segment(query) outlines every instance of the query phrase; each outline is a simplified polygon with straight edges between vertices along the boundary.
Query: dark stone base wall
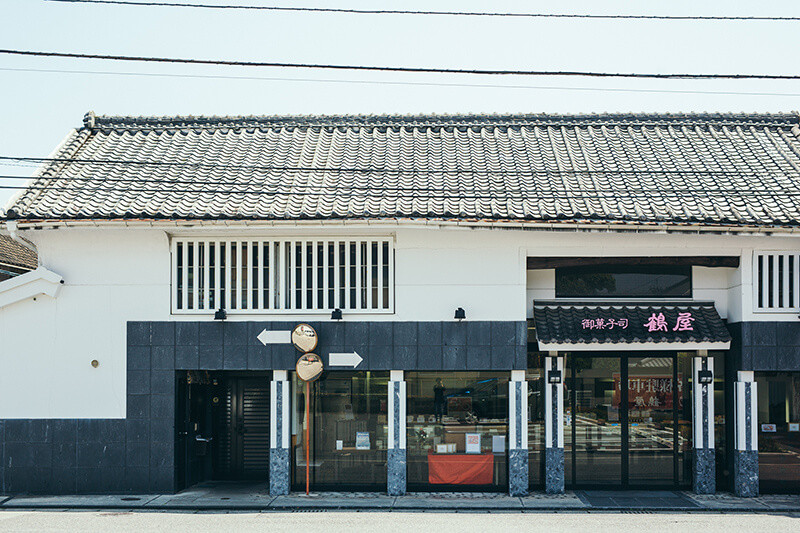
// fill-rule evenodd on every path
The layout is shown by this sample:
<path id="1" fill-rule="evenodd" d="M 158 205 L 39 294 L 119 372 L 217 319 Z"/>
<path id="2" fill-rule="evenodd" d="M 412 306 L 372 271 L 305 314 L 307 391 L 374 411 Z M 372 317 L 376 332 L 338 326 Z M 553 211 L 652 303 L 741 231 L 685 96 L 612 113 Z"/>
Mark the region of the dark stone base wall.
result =
<path id="1" fill-rule="evenodd" d="M 527 449 L 515 449 L 508 451 L 509 457 L 509 494 L 512 496 L 524 496 L 528 494 L 529 486 L 529 453 Z"/>
<path id="2" fill-rule="evenodd" d="M 731 354 L 736 370 L 751 371 L 800 371 L 800 321 L 795 320 L 790 322 L 743 322 L 727 324 L 732 337 Z"/>
<path id="3" fill-rule="evenodd" d="M 693 451 L 693 489 L 696 494 L 714 494 L 716 491 L 716 480 L 715 449 L 701 449 L 695 448 Z"/>
<path id="4" fill-rule="evenodd" d="M 746 451 L 734 450 L 734 491 L 737 496 L 742 497 L 756 497 L 759 493 L 759 476 L 758 451 Z"/>
<path id="5" fill-rule="evenodd" d="M 290 494 L 290 450 L 286 448 L 270 448 L 270 474 L 269 478 L 270 488 L 270 495 L 275 496 Z"/>
<path id="6" fill-rule="evenodd" d="M 157 435 L 164 430 L 171 436 L 173 424 L 171 420 L 166 428 L 160 428 L 156 421 L 151 429 L 149 421 L 116 419 L 46 419 L 24 420 L 9 419 L 0 421 L 0 442 L 2 465 L 0 469 L 0 494 L 148 493 L 173 491 L 173 449 L 166 449 L 162 442 L 150 440 L 150 434 Z"/>
<path id="7" fill-rule="evenodd" d="M 393 448 L 388 450 L 387 465 L 387 491 L 389 495 L 396 496 L 405 494 L 407 489 L 407 450 L 398 448 Z"/>
<path id="8" fill-rule="evenodd" d="M 564 453 L 564 448 L 545 448 L 545 489 L 548 494 L 560 494 L 564 492 L 565 486 Z"/>
<path id="9" fill-rule="evenodd" d="M 127 419 L 0 419 L 0 494 L 42 493 L 51 494 L 173 492 L 175 488 L 174 438 L 176 370 L 293 370 L 299 354 L 291 344 L 264 346 L 255 338 L 263 330 L 291 330 L 297 322 L 271 322 L 196 321 L 192 322 L 127 322 Z M 446 322 L 343 322 L 321 321 L 310 323 L 318 333 L 320 341 L 316 352 L 327 362 L 327 353 L 356 350 L 364 359 L 357 370 L 510 370 L 527 368 L 527 322 L 450 321 Z"/>

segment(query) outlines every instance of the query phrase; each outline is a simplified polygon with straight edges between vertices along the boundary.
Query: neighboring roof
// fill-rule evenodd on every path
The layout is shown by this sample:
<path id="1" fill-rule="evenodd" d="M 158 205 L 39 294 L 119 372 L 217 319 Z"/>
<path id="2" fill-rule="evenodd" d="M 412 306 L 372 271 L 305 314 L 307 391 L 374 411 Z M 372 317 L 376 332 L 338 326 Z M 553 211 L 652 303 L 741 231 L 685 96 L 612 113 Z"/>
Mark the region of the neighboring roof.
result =
<path id="1" fill-rule="evenodd" d="M 9 265 L 31 270 L 37 268 L 37 255 L 33 251 L 13 240 L 9 237 L 4 235 L 0 235 L 0 265 Z"/>
<path id="2" fill-rule="evenodd" d="M 70 134 L 54 157 L 73 161 L 46 164 L 29 189 L 10 205 L 6 217 L 24 219 L 382 219 L 404 218 L 695 224 L 735 226 L 794 226 L 800 224 L 800 126 L 798 114 L 576 115 L 329 116 L 223 117 L 103 117 L 88 113 L 83 127 Z"/>
<path id="3" fill-rule="evenodd" d="M 647 344 L 657 349 L 659 345 L 682 346 L 709 343 L 708 349 L 721 348 L 713 344 L 730 343 L 731 336 L 712 302 L 606 302 L 591 304 L 562 301 L 539 301 L 534 302 L 533 314 L 536 338 L 542 350 L 554 349 L 563 350 L 585 350 L 594 346 L 608 349 L 608 345 Z M 682 312 L 684 320 L 678 321 Z M 652 328 L 647 325 L 655 320 Z"/>

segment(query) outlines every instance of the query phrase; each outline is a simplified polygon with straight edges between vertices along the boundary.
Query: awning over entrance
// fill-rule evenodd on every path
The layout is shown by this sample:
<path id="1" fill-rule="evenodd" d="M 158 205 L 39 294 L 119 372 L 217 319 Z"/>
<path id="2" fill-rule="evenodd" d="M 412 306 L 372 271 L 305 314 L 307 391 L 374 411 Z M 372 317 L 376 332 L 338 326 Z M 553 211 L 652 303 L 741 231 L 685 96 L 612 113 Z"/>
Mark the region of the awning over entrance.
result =
<path id="1" fill-rule="evenodd" d="M 533 311 L 536 338 L 541 351 L 646 350 L 727 350 L 730 346 L 731 336 L 712 302 L 612 302 L 592 303 L 569 301 L 552 301 L 536 300 Z"/>

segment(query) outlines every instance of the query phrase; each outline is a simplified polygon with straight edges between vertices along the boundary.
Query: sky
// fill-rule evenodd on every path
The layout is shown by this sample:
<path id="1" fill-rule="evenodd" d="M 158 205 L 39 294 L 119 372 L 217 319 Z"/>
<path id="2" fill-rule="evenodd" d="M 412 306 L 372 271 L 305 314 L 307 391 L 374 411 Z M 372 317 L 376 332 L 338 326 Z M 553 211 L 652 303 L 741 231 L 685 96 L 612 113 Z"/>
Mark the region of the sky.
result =
<path id="1" fill-rule="evenodd" d="M 71 4 L 32 0 L 0 0 L 0 49 L 282 62 L 440 67 L 466 69 L 586 70 L 614 72 L 663 72 L 800 74 L 797 36 L 800 22 L 591 20 L 309 13 Z M 83 115 L 91 109 L 99 115 L 214 115 L 462 113 L 742 112 L 787 112 L 800 109 L 800 81 L 718 80 L 644 80 L 353 72 L 298 69 L 169 65 L 9 56 L 0 53 L 0 156 L 47 157 L 72 128 L 81 127 Z M 650 1 L 530 1 L 406 0 L 395 2 L 345 0 L 195 0 L 204 3 L 383 9 L 612 14 L 800 16 L 800 3 L 793 1 L 752 2 Z M 0 175 L 31 176 L 35 166 L 0 164 Z M 0 188 L 0 207 L 17 191 Z M 0 186 L 22 186 L 25 181 L 0 178 Z"/>

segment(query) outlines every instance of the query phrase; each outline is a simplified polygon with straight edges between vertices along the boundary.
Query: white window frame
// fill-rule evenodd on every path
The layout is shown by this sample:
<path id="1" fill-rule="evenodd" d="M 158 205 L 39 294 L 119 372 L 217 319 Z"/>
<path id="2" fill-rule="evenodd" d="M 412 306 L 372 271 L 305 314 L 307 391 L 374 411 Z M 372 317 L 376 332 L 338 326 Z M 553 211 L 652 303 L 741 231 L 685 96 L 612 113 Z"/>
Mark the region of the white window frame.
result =
<path id="1" fill-rule="evenodd" d="M 759 250 L 753 252 L 752 261 L 753 312 L 757 314 L 796 313 L 800 312 L 800 251 L 779 250 L 777 251 Z M 759 258 L 763 258 L 763 263 L 766 264 L 772 256 L 776 278 L 773 283 L 772 295 L 773 299 L 773 306 L 769 307 L 769 276 L 763 276 L 759 281 Z M 792 264 L 793 271 L 792 280 L 792 297 L 789 303 L 789 292 L 790 280 L 788 274 L 790 256 L 793 257 Z M 778 262 L 782 262 L 784 275 L 780 286 L 777 278 Z M 760 288 L 764 297 L 763 303 L 768 305 L 759 305 L 759 290 Z M 783 306 L 779 306 L 782 294 Z"/>
<path id="2" fill-rule="evenodd" d="M 171 313 L 175 315 L 211 315 L 222 305 L 229 315 L 295 314 L 329 314 L 336 307 L 349 314 L 394 314 L 395 257 L 393 236 L 317 236 L 277 237 L 243 236 L 216 237 L 175 235 L 170 240 L 170 291 Z M 209 264 L 210 250 L 214 250 L 214 265 Z M 202 265 L 197 258 L 201 249 L 203 257 Z M 356 260 L 351 262 L 351 246 Z M 224 258 L 224 267 L 219 260 L 221 254 Z M 223 289 L 220 283 L 221 276 L 225 281 Z M 353 278 L 356 284 L 351 287 L 349 283 Z"/>

